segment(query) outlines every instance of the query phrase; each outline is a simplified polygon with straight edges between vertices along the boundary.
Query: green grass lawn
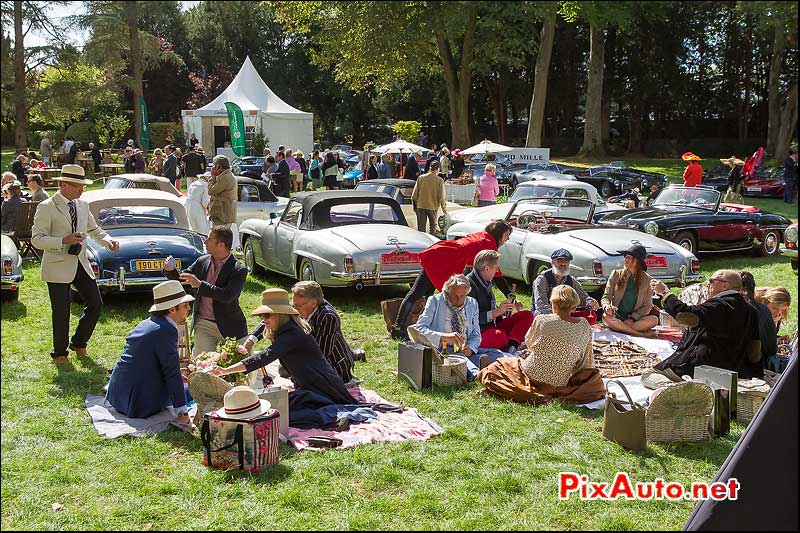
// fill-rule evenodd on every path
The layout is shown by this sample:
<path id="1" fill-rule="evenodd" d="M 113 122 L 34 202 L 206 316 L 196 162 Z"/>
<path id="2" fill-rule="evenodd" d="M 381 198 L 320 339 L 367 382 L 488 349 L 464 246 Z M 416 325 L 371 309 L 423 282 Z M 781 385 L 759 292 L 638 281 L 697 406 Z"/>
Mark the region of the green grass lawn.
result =
<path id="1" fill-rule="evenodd" d="M 25 261 L 25 280 L 19 303 L 2 303 L 2 529 L 543 529 L 680 529 L 693 509 L 692 502 L 604 502 L 558 501 L 556 480 L 559 472 L 574 471 L 598 481 L 609 481 L 617 471 L 628 471 L 636 482 L 660 478 L 685 484 L 711 480 L 744 429 L 734 422 L 729 436 L 702 443 L 651 444 L 645 452 L 630 453 L 601 438 L 602 413 L 560 404 L 530 407 L 478 396 L 479 384 L 416 393 L 395 378 L 397 343 L 388 338 L 380 313 L 380 300 L 404 295 L 404 285 L 356 291 L 340 289 L 324 291 L 343 318 L 343 327 L 352 344 L 366 348 L 368 361 L 357 363 L 355 374 L 387 400 L 415 407 L 444 427 L 446 433 L 429 441 L 373 445 L 344 450 L 296 452 L 282 444 L 280 466 L 255 476 L 206 469 L 202 464 L 199 437 L 172 430 L 153 437 L 106 440 L 96 435 L 83 405 L 86 392 L 99 393 L 123 347 L 127 333 L 147 314 L 151 294 L 108 297 L 89 349 L 92 358 L 61 370 L 51 363 L 50 307 L 45 284 L 40 281 L 38 262 Z M 721 267 L 752 270 L 759 284 L 785 284 L 797 301 L 797 278 L 786 259 L 769 260 L 743 255 L 700 257 L 705 275 Z M 270 275 L 250 276 L 240 303 L 247 312 L 257 306 L 261 290 L 270 287 L 290 288 L 292 279 Z M 797 304 L 793 303 L 785 333 L 797 328 Z M 520 287 L 520 300 L 530 305 L 530 287 Z M 81 308 L 73 304 L 73 331 Z"/>

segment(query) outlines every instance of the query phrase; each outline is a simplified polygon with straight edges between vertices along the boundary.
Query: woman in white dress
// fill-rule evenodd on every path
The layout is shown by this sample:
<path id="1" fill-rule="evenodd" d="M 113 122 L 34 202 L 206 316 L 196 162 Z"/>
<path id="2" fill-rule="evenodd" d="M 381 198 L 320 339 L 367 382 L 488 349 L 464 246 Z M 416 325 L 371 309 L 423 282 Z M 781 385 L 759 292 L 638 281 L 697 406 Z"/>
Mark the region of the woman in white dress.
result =
<path id="1" fill-rule="evenodd" d="M 190 228 L 195 231 L 204 235 L 208 235 L 210 231 L 210 224 L 207 209 L 210 199 L 208 191 L 208 176 L 202 175 L 189 185 L 187 194 L 186 207 Z"/>

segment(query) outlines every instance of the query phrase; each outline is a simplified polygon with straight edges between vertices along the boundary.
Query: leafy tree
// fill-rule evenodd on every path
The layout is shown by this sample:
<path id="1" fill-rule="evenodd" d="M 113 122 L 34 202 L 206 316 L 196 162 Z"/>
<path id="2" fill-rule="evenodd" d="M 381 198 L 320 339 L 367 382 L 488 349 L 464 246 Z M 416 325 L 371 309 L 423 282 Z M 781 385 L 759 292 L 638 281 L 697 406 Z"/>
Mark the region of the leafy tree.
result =
<path id="1" fill-rule="evenodd" d="M 393 131 L 402 139 L 415 144 L 421 130 L 421 124 L 416 121 L 399 121 L 393 125 Z"/>
<path id="2" fill-rule="evenodd" d="M 542 29 L 539 41 L 539 49 L 537 55 L 533 92 L 530 105 L 528 127 L 525 146 L 530 147 L 541 147 L 544 121 L 544 116 L 550 65 L 556 28 L 557 2 L 536 2 L 542 9 Z"/>
<path id="3" fill-rule="evenodd" d="M 101 146 L 108 147 L 114 146 L 120 141 L 131 126 L 130 120 L 123 114 L 103 113 L 97 115 L 95 122 L 95 126 Z"/>

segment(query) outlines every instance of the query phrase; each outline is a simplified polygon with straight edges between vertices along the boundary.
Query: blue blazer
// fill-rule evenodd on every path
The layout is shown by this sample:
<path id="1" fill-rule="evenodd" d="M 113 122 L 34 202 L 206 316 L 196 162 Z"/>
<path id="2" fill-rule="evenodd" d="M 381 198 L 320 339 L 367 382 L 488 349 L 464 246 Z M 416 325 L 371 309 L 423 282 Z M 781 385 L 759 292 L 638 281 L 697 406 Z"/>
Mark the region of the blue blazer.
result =
<path id="1" fill-rule="evenodd" d="M 178 340 L 178 331 L 167 318 L 152 315 L 147 319 L 142 321 L 128 335 L 122 356 L 113 369 L 108 388 L 106 398 L 117 411 L 131 418 L 146 418 L 162 410 L 170 404 L 177 408 L 185 405 L 186 401 L 177 348 Z"/>
<path id="2" fill-rule="evenodd" d="M 451 329 L 447 321 L 449 314 L 447 306 L 445 293 L 438 293 L 428 298 L 424 311 L 419 317 L 416 325 L 418 330 L 438 349 L 441 345 L 441 337 L 445 331 Z M 478 316 L 479 312 L 477 300 L 468 296 L 465 305 L 465 315 L 467 323 L 466 342 L 473 352 L 477 353 L 482 339 Z"/>

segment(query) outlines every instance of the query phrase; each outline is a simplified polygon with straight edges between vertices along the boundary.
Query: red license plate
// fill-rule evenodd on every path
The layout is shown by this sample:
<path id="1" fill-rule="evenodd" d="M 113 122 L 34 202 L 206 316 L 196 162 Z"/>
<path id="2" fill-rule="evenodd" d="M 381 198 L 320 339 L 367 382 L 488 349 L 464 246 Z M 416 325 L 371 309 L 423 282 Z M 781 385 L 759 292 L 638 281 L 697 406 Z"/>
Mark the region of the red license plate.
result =
<path id="1" fill-rule="evenodd" d="M 419 263 L 419 255 L 415 253 L 404 252 L 400 254 L 394 253 L 387 253 L 381 254 L 381 264 L 384 265 L 413 264 Z"/>
<path id="2" fill-rule="evenodd" d="M 667 261 L 666 257 L 662 256 L 648 256 L 645 260 L 646 265 L 650 268 L 659 269 L 663 269 L 667 268 Z"/>

